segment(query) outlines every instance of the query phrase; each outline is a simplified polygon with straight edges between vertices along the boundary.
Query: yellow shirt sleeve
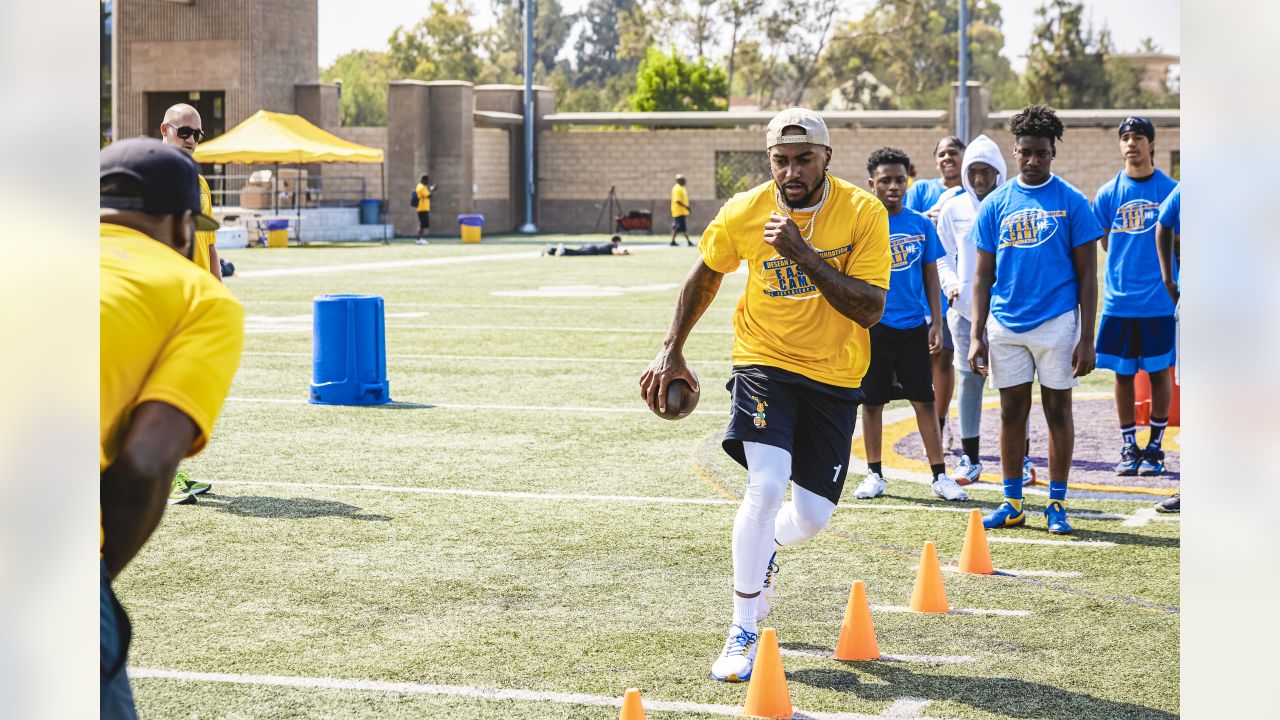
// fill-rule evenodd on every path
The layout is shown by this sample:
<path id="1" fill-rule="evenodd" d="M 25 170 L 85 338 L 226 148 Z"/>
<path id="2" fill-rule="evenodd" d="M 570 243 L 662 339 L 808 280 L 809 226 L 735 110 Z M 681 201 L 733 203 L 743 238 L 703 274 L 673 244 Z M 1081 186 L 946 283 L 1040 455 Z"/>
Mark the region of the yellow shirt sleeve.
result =
<path id="1" fill-rule="evenodd" d="M 671 213 L 673 217 L 679 217 L 689 215 L 688 207 L 689 203 L 687 189 L 679 184 L 673 186 L 671 197 Z"/>
<path id="2" fill-rule="evenodd" d="M 878 201 L 866 203 L 859 214 L 860 220 L 852 238 L 852 248 L 845 265 L 845 274 L 862 280 L 883 289 L 888 289 L 891 270 L 891 259 L 889 247 L 888 213 Z"/>
<path id="3" fill-rule="evenodd" d="M 216 243 L 216 232 L 200 231 L 195 233 L 195 245 L 192 255 L 192 262 L 202 269 L 211 273 L 211 257 L 209 248 Z M 201 212 L 212 217 L 211 191 L 206 180 L 202 175 L 197 175 L 200 187 L 200 196 Z"/>
<path id="4" fill-rule="evenodd" d="M 416 187 L 415 191 L 419 199 L 417 212 L 430 212 L 430 204 L 431 192 L 429 188 L 423 184 L 419 183 Z"/>
<path id="5" fill-rule="evenodd" d="M 177 408 L 193 420 L 201 431 L 186 454 L 193 455 L 201 451 L 207 443 L 238 366 L 243 344 L 243 308 L 237 301 L 221 296 L 198 298 L 177 326 L 157 359 L 134 405 L 149 401 L 164 402 Z"/>
<path id="6" fill-rule="evenodd" d="M 699 244 L 699 250 L 705 264 L 711 269 L 721 273 L 728 273 L 736 271 L 740 264 L 742 259 L 739 251 L 729 234 L 728 225 L 726 218 L 727 203 L 720 210 L 713 221 L 705 230 Z"/>

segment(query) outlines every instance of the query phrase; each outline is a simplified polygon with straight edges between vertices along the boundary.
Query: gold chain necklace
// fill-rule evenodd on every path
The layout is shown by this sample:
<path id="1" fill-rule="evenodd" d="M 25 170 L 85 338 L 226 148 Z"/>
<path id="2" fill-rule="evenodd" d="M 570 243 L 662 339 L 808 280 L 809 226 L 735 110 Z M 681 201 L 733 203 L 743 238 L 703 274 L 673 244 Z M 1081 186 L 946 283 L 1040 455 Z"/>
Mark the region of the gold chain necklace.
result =
<path id="1" fill-rule="evenodd" d="M 800 231 L 803 240 L 808 244 L 812 245 L 811 239 L 815 230 L 817 217 L 828 198 L 830 190 L 830 181 L 824 176 L 823 192 L 819 202 L 815 207 L 810 219 Z M 794 222 L 784 197 L 780 188 L 775 183 L 775 204 L 782 215 Z"/>

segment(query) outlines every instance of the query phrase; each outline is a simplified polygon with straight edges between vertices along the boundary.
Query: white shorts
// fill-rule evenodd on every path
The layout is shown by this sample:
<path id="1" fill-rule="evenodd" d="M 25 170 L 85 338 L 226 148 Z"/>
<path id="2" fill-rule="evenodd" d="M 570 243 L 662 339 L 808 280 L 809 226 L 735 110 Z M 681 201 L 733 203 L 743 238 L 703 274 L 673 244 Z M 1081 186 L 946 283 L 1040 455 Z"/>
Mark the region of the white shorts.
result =
<path id="1" fill-rule="evenodd" d="M 1078 385 L 1078 379 L 1073 376 L 1072 355 L 1080 338 L 1078 308 L 1053 318 L 1026 332 L 1015 332 L 1003 326 L 992 315 L 988 323 L 988 341 L 991 379 L 994 387 L 1001 389 L 1031 382 L 1037 378 L 1042 387 L 1058 390 L 1070 389 Z"/>

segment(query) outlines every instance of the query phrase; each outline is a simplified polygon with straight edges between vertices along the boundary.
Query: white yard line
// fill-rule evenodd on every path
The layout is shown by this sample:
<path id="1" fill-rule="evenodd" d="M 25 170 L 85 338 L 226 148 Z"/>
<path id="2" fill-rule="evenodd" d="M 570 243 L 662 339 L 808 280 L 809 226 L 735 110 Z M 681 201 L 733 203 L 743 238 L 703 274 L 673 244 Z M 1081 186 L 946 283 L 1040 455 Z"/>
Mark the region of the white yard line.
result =
<path id="1" fill-rule="evenodd" d="M 133 667 L 127 671 L 132 679 L 162 679 L 192 682 L 271 686 L 316 689 L 329 689 L 447 696 L 491 700 L 558 703 L 568 705 L 622 707 L 622 697 L 559 692 L 465 686 L 299 676 L 255 675 L 231 673 L 212 673 Z M 912 718 L 926 720 L 921 714 L 929 701 L 916 698 L 897 698 L 882 714 L 798 712 L 792 717 L 796 720 L 879 720 L 886 718 Z M 743 706 L 643 699 L 645 712 L 700 713 L 741 717 Z"/>
<path id="2" fill-rule="evenodd" d="M 605 407 L 556 406 L 522 405 L 442 403 L 424 403 L 423 409 L 435 408 L 461 410 L 529 411 L 534 412 L 608 413 L 643 414 L 651 412 L 646 408 L 642 407 L 625 408 Z M 230 402 L 312 405 L 306 398 L 258 398 L 233 396 L 226 399 Z M 692 414 L 723 416 L 728 414 L 728 410 L 710 409 L 695 409 Z M 353 406 L 316 404 L 317 407 L 364 407 L 377 408 L 382 406 Z"/>
<path id="3" fill-rule="evenodd" d="M 418 354 L 412 353 L 387 353 L 387 359 L 403 359 L 488 361 L 503 362 L 553 362 L 569 364 L 574 363 L 600 363 L 617 364 L 621 363 L 647 365 L 653 358 L 570 357 L 534 356 L 477 355 Z M 313 352 L 265 351 L 243 351 L 242 356 L 271 356 L 309 358 L 313 357 Z M 716 359 L 687 359 L 686 362 L 696 364 L 722 364 L 729 367 L 733 361 L 729 358 Z"/>
<path id="4" fill-rule="evenodd" d="M 1137 509 L 1127 518 L 1121 523 L 1123 527 L 1143 527 L 1153 520 L 1157 518 L 1157 512 L 1154 507 L 1143 507 Z"/>
<path id="5" fill-rule="evenodd" d="M 395 269 L 424 266 L 433 266 L 487 262 L 496 260 L 537 258 L 541 255 L 541 251 L 438 258 L 429 258 L 363 263 L 284 268 L 261 270 L 243 270 L 235 273 L 235 278 L 279 277 L 283 276 L 306 275 L 374 270 Z"/>
<path id="6" fill-rule="evenodd" d="M 1012 617 L 1023 617 L 1032 615 L 1032 611 L 1022 610 L 988 609 L 964 608 L 951 608 L 947 614 L 968 615 L 986 615 Z M 869 609 L 880 612 L 907 613 L 915 612 L 906 606 L 882 605 L 872 604 Z"/>
<path id="7" fill-rule="evenodd" d="M 894 655 L 882 654 L 879 660 L 890 662 L 937 664 L 972 664 L 978 661 L 977 657 L 960 655 Z M 780 647 L 780 652 L 782 656 L 813 657 L 827 659 L 833 659 L 833 652 L 829 651 L 808 650 Z"/>
<path id="8" fill-rule="evenodd" d="M 996 574 L 1020 577 L 1041 577 L 1064 578 L 1077 578 L 1082 576 L 1082 573 L 1073 571 L 1031 570 L 1014 570 L 998 568 Z M 942 566 L 942 570 L 946 572 L 960 573 L 958 566 Z"/>
<path id="9" fill-rule="evenodd" d="M 1090 547 L 1114 547 L 1116 543 L 1109 541 L 1089 541 L 1067 540 L 1044 539 L 1034 538 L 1016 538 L 994 537 L 989 536 L 987 542 L 1025 544 L 1033 544 L 1067 546 Z"/>

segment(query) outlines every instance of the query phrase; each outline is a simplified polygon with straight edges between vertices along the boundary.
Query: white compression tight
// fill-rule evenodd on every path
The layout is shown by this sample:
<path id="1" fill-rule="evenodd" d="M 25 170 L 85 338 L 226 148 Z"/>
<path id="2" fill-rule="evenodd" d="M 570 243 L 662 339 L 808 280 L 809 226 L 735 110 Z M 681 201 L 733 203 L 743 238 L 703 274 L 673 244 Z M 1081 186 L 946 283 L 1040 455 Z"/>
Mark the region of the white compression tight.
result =
<path id="1" fill-rule="evenodd" d="M 792 501 L 784 504 L 783 500 L 791 474 L 792 460 L 789 452 L 773 446 L 750 442 L 743 442 L 748 468 L 747 488 L 736 516 L 732 541 L 735 591 L 749 595 L 762 590 L 766 566 L 772 553 L 779 547 L 801 543 L 817 535 L 827 524 L 836 506 L 829 500 L 792 484 Z"/>

